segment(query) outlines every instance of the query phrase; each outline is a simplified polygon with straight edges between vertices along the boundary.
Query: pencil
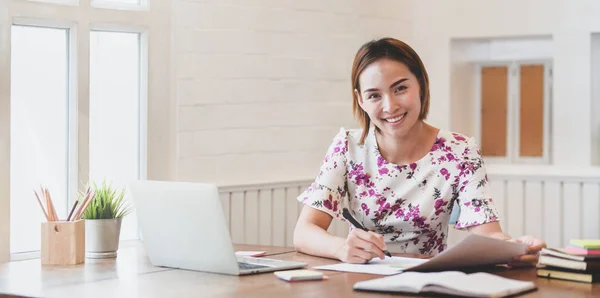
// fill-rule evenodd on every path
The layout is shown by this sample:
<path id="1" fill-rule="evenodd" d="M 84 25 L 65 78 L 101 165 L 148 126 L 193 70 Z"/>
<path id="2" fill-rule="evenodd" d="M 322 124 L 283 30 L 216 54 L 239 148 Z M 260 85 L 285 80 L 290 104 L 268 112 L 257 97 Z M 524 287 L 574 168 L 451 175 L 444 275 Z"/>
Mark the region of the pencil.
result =
<path id="1" fill-rule="evenodd" d="M 81 210 L 76 219 L 77 220 L 81 219 L 81 218 L 85 212 L 87 208 L 93 199 L 94 198 L 94 194 L 92 193 L 81 209 Z"/>
<path id="2" fill-rule="evenodd" d="M 47 188 L 46 187 L 45 192 L 47 195 L 50 206 L 51 206 L 52 214 L 54 221 L 59 221 L 58 216 L 49 192 Z"/>
<path id="3" fill-rule="evenodd" d="M 89 198 L 89 190 L 88 190 L 85 195 L 78 207 L 73 217 L 73 221 L 80 219 L 78 218 L 87 201 Z"/>
<path id="4" fill-rule="evenodd" d="M 73 205 L 73 207 L 72 207 L 70 212 L 67 218 L 67 221 L 70 221 L 71 217 L 72 216 L 74 211 L 75 211 L 75 209 L 79 202 L 80 201 L 76 200 Z"/>
<path id="5" fill-rule="evenodd" d="M 46 211 L 45 208 L 44 208 L 42 203 L 37 192 L 37 190 L 36 192 L 34 188 L 34 193 L 41 208 L 47 221 L 51 221 L 50 220 Z"/>

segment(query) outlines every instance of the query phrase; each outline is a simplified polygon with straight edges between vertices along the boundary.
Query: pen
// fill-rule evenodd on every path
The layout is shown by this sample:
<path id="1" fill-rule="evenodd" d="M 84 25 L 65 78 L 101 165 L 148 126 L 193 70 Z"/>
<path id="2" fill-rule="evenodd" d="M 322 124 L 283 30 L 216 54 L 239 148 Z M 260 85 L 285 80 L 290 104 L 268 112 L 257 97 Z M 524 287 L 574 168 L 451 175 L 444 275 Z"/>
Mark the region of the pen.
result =
<path id="1" fill-rule="evenodd" d="M 355 219 L 353 218 L 347 208 L 344 208 L 342 214 L 343 212 L 343 217 L 347 220 L 354 226 L 357 228 L 361 229 L 368 232 L 369 230 L 367 229 L 363 226 Z M 383 250 L 384 254 L 388 256 L 388 257 L 392 257 L 392 255 L 387 250 Z"/>

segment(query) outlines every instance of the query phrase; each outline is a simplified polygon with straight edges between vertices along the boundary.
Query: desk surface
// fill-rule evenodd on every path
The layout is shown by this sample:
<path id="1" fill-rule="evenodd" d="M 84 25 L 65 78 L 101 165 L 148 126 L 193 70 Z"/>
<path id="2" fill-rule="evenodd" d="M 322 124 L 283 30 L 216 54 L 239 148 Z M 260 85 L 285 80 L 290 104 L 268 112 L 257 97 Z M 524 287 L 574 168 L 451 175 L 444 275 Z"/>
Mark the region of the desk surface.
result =
<path id="1" fill-rule="evenodd" d="M 174 269 L 152 266 L 147 259 L 142 245 L 138 242 L 134 242 L 120 247 L 118 259 L 100 260 L 87 259 L 85 264 L 73 266 L 41 266 L 39 259 L 14 262 L 0 265 L 0 293 L 31 297 L 186 297 L 194 296 L 219 297 L 314 297 L 384 297 L 389 295 L 352 291 L 354 282 L 382 277 L 374 275 L 328 271 L 329 280 L 293 283 L 289 283 L 278 279 L 271 273 L 260 274 L 240 277 Z M 600 296 L 600 284 L 589 284 L 541 278 L 535 277 L 535 269 L 505 269 L 500 267 L 486 268 L 486 271 L 505 277 L 533 281 L 538 285 L 538 290 L 519 297 L 591 297 Z M 236 250 L 265 250 L 271 258 L 300 261 L 308 263 L 309 267 L 335 263 L 335 260 L 315 257 L 295 252 L 293 248 L 266 246 L 236 245 Z M 392 297 L 402 297 L 397 294 Z"/>

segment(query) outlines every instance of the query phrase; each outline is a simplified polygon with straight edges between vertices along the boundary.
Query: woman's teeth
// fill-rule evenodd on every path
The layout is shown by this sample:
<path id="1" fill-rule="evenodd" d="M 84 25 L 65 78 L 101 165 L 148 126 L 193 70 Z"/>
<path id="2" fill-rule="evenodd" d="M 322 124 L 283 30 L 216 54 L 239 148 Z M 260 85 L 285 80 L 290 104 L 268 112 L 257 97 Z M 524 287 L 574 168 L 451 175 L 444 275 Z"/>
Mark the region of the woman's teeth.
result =
<path id="1" fill-rule="evenodd" d="M 401 120 L 405 117 L 407 113 L 405 113 L 401 115 L 400 116 L 395 118 L 391 118 L 385 119 L 387 122 L 392 123 L 397 122 Z"/>

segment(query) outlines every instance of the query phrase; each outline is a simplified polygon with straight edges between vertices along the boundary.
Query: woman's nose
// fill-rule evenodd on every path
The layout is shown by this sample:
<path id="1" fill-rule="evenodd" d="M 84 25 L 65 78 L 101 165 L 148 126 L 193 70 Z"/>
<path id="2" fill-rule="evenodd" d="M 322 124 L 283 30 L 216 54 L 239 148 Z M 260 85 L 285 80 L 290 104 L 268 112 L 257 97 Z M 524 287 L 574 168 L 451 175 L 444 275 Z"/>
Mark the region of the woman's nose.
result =
<path id="1" fill-rule="evenodd" d="M 384 96 L 383 99 L 383 111 L 387 113 L 391 113 L 396 111 L 398 107 L 398 105 L 395 101 L 391 96 Z"/>

